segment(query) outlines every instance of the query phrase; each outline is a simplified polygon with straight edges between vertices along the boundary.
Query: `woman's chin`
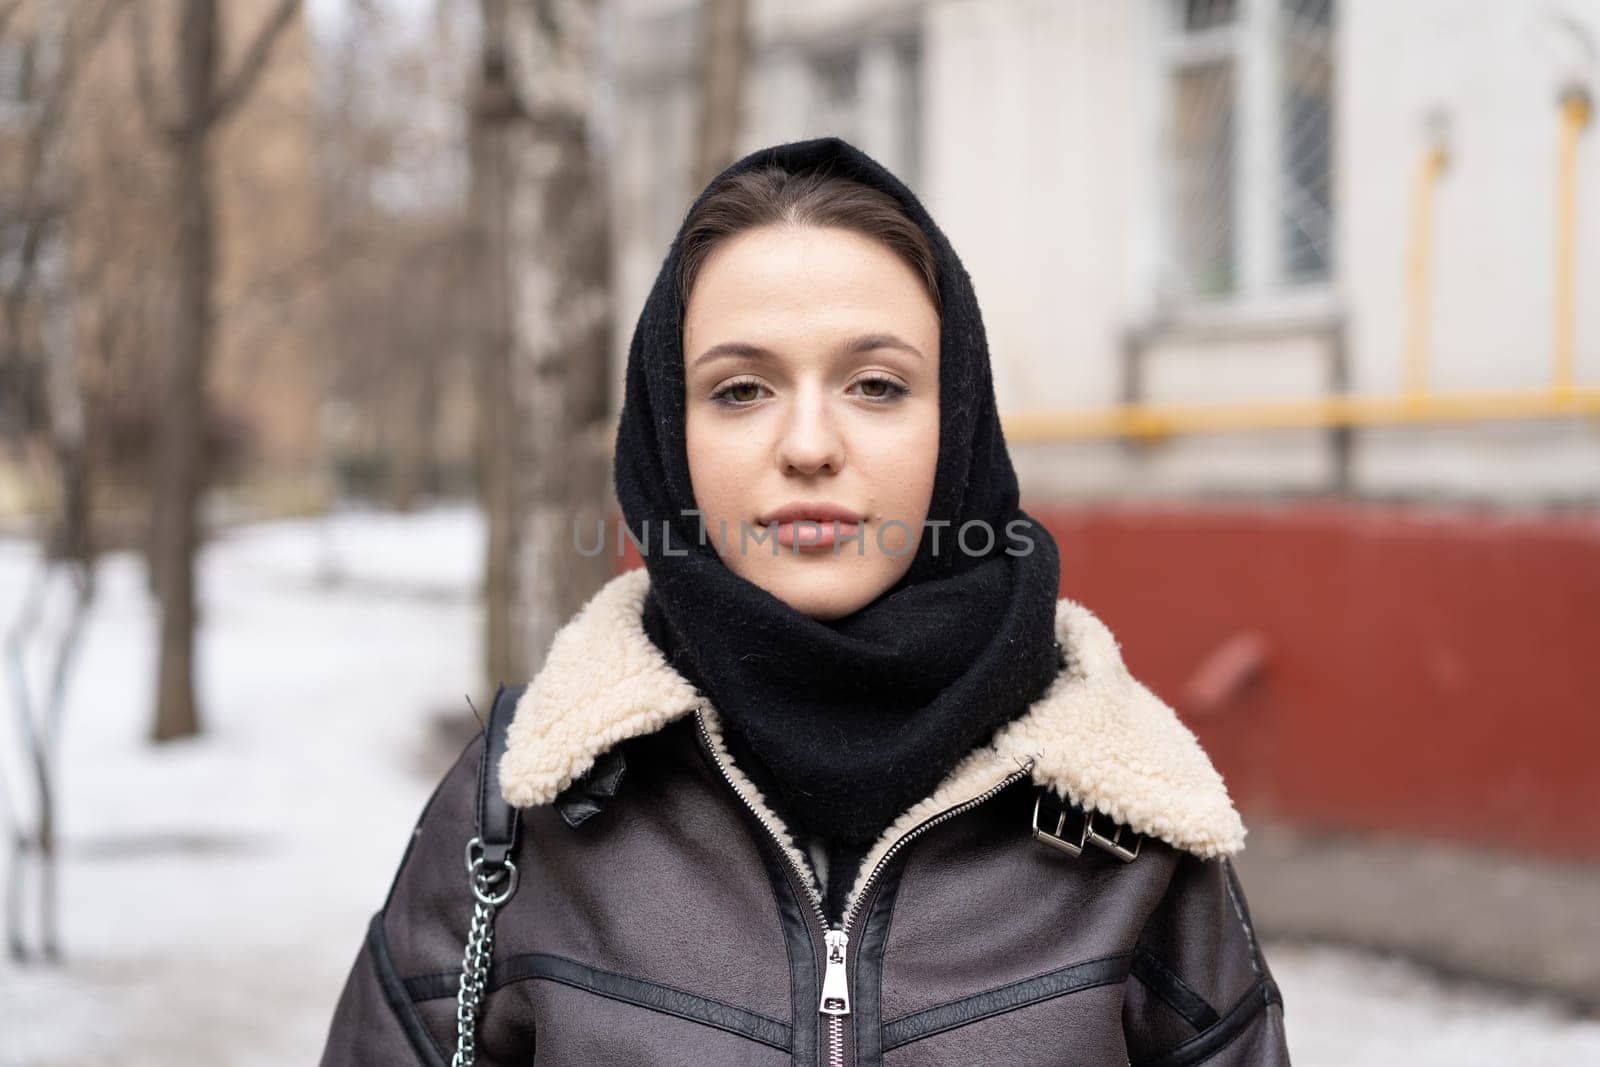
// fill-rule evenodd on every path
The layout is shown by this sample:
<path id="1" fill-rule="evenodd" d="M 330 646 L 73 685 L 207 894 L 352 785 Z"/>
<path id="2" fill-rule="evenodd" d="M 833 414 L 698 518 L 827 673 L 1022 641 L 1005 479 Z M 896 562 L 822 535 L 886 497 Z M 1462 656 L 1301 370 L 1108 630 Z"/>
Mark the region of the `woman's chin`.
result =
<path id="1" fill-rule="evenodd" d="M 869 604 L 897 581 L 904 568 L 892 559 L 869 561 L 858 558 L 801 552 L 798 556 L 759 561 L 759 566 L 746 569 L 742 576 L 803 614 L 822 621 L 829 621 L 849 615 Z M 896 564 L 885 568 L 884 563 Z"/>

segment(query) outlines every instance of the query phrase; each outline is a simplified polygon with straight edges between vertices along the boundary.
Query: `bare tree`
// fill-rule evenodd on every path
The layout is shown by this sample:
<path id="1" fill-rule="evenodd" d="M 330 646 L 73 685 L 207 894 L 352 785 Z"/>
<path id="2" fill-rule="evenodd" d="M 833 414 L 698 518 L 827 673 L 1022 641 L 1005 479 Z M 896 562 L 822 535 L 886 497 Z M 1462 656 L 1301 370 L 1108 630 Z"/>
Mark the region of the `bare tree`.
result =
<path id="1" fill-rule="evenodd" d="M 279 0 L 258 29 L 231 76 L 220 69 L 223 43 L 218 0 L 178 0 L 178 24 L 170 80 L 176 100 L 162 101 L 151 48 L 146 0 L 133 0 L 139 96 L 145 121 L 166 153 L 170 174 L 171 205 L 176 225 L 176 297 L 170 362 L 165 373 L 165 416 L 159 425 L 152 519 L 152 564 L 161 615 L 159 660 L 153 740 L 160 741 L 196 734 L 201 727 L 194 689 L 194 649 L 196 618 L 194 567 L 199 538 L 199 507 L 205 479 L 203 443 L 209 405 L 208 380 L 213 344 L 216 228 L 212 155 L 215 135 L 249 97 L 278 40 L 299 12 L 299 0 Z"/>
<path id="2" fill-rule="evenodd" d="M 607 393 L 612 321 L 605 173 L 595 155 L 591 130 L 594 42 L 600 7 L 598 0 L 482 0 L 483 47 L 479 89 L 474 98 L 473 194 L 482 391 L 484 489 L 490 532 L 486 595 L 490 681 L 531 675 L 556 628 L 583 603 L 610 572 L 606 554 L 583 556 L 574 549 L 574 524 L 591 530 L 606 517 Z"/>
<path id="3" fill-rule="evenodd" d="M 22 887 L 30 869 L 37 873 L 37 942 L 45 959 L 58 959 L 55 770 L 67 690 L 94 592 L 94 550 L 86 388 L 71 320 L 63 233 L 71 220 L 60 151 L 65 117 L 80 70 L 106 35 L 116 0 L 77 0 L 69 4 L 38 7 L 36 91 L 25 120 L 20 149 L 21 163 L 8 212 L 19 230 L 15 249 L 0 249 L 16 263 L 0 296 L 0 384 L 4 384 L 0 426 L 20 468 L 35 475 L 45 507 L 39 517 L 40 562 L 6 630 L 6 656 L 11 702 L 23 742 L 32 804 L 32 824 L 6 782 L 0 782 L 10 855 L 5 907 L 7 947 L 12 959 L 29 957 Z M 66 620 L 54 637 L 44 684 L 36 692 L 26 667 L 29 647 L 41 639 L 45 605 L 57 585 L 65 585 L 68 599 Z M 22 5 L 0 9 L 0 37 Z"/>
<path id="4" fill-rule="evenodd" d="M 464 165 L 467 153 L 467 53 L 477 47 L 470 10 L 451 0 L 441 0 L 427 24 L 395 17 L 372 2 L 348 8 L 329 66 L 333 82 L 320 117 L 320 228 L 331 245 L 331 258 L 320 284 L 328 333 L 326 394 L 340 414 L 328 444 L 349 476 L 349 488 L 380 493 L 397 509 L 407 510 L 426 494 L 465 481 L 466 469 L 446 470 L 444 462 L 466 460 L 469 449 L 458 424 L 475 420 L 454 417 L 475 398 L 468 371 L 472 311 L 463 300 L 468 238 Z"/>

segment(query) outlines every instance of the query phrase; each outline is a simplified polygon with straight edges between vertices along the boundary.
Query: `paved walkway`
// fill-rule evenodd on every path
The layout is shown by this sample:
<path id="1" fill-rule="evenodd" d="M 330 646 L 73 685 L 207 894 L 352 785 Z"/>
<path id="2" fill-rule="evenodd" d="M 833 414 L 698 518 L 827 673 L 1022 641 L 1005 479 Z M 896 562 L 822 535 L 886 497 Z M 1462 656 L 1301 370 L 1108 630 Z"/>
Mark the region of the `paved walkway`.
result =
<path id="1" fill-rule="evenodd" d="M 1299 831 L 1245 815 L 1250 835 L 1236 862 L 1259 931 L 1264 938 L 1317 940 L 1402 955 L 1446 974 L 1484 979 L 1510 988 L 1554 994 L 1582 1014 L 1600 1018 L 1600 862 L 1564 862 L 1520 853 L 1429 841 Z"/>

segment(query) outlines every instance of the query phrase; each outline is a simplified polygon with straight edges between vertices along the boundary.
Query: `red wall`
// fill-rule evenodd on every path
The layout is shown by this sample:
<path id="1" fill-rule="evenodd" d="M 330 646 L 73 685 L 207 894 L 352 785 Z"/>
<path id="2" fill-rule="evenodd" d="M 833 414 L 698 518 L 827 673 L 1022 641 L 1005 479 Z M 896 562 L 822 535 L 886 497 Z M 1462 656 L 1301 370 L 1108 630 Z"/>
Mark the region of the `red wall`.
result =
<path id="1" fill-rule="evenodd" d="M 1030 508 L 1061 543 L 1064 594 L 1084 603 L 1111 627 L 1134 674 L 1175 707 L 1206 744 L 1241 808 L 1320 826 L 1407 831 L 1571 855 L 1600 856 L 1600 516 L 1516 520 L 1488 512 L 1445 513 L 1328 503 L 1238 508 L 1158 507 Z"/>

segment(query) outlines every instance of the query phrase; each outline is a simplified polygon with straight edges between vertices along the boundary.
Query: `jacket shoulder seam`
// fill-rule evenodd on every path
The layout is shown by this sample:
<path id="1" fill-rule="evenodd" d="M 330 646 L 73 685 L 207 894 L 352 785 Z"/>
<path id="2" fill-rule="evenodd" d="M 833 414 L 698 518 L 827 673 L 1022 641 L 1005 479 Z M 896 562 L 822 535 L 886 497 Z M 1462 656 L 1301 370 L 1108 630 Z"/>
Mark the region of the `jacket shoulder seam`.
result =
<path id="1" fill-rule="evenodd" d="M 429 1067 L 445 1067 L 445 1061 L 434 1037 L 423 1022 L 396 971 L 388 951 L 386 935 L 383 927 L 385 912 L 381 910 L 374 915 L 369 926 L 368 946 L 386 1003 L 407 1037 L 409 1043 L 421 1062 Z"/>
<path id="2" fill-rule="evenodd" d="M 1231 859 L 1224 857 L 1221 862 L 1223 867 L 1225 884 L 1230 902 L 1246 936 L 1250 964 L 1253 972 L 1258 978 L 1265 977 L 1258 945 L 1251 920 L 1244 902 L 1242 890 L 1238 883 L 1237 874 Z"/>
<path id="3" fill-rule="evenodd" d="M 449 779 L 455 774 L 469 752 L 485 738 L 481 730 L 469 739 L 433 788 L 414 824 L 400 861 L 391 880 L 383 905 L 383 911 L 388 910 L 428 817 L 436 803 L 444 792 Z"/>

